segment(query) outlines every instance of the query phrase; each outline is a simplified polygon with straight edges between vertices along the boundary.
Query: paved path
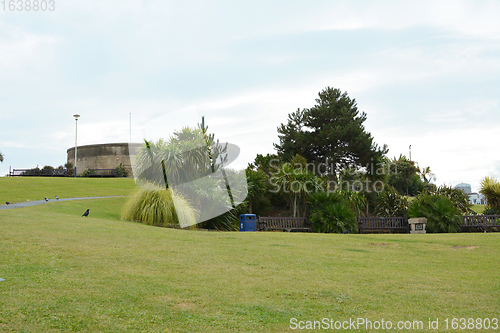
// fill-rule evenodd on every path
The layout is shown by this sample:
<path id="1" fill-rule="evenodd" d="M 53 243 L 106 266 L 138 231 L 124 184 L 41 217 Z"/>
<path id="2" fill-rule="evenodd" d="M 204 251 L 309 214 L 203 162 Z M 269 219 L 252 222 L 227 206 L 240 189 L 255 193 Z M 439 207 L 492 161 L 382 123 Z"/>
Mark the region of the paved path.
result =
<path id="1" fill-rule="evenodd" d="M 107 198 L 120 197 L 124 197 L 122 196 L 102 196 L 98 197 L 91 197 L 73 198 L 51 199 L 48 201 L 42 200 L 34 201 L 30 201 L 12 204 L 6 205 L 0 205 L 0 210 L 3 209 L 10 209 L 27 207 L 39 205 L 48 203 L 49 202 L 53 202 L 68 201 L 77 200 L 96 199 Z"/>

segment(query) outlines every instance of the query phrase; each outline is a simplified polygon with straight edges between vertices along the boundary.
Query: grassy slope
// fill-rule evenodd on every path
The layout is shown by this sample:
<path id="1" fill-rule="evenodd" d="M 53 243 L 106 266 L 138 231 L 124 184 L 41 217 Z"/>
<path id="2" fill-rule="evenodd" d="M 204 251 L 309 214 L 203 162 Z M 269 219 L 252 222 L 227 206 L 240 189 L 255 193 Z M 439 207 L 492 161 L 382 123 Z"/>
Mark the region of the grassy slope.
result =
<path id="1" fill-rule="evenodd" d="M 127 178 L 92 178 L 52 177 L 0 177 L 0 204 L 5 204 L 6 201 L 13 203 L 38 200 L 42 200 L 46 197 L 53 199 L 56 195 L 60 198 L 95 196 L 130 195 L 136 187 L 133 179 Z"/>
<path id="2" fill-rule="evenodd" d="M 0 277 L 5 279 L 0 285 L 0 331 L 55 331 L 123 332 L 128 331 L 167 332 L 289 332 L 289 321 L 293 316 L 303 320 L 320 320 L 325 317 L 344 320 L 360 317 L 376 320 L 423 320 L 451 317 L 498 317 L 500 293 L 500 234 L 376 235 L 342 235 L 283 233 L 237 233 L 198 232 L 157 228 L 119 220 L 119 210 L 126 198 L 107 199 L 69 202 L 55 202 L 37 207 L 0 211 Z M 91 211 L 90 219 L 80 218 L 81 213 L 88 207 Z M 477 246 L 470 249 L 455 246 Z"/>

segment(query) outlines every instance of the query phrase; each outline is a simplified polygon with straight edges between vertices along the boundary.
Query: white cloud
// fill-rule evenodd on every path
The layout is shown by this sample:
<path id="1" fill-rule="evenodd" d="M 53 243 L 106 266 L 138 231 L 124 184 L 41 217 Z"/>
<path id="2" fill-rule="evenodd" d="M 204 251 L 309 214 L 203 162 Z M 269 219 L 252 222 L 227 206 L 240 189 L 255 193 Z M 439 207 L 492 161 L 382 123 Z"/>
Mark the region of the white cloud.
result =
<path id="1" fill-rule="evenodd" d="M 499 163 L 495 154 L 487 153 L 497 151 L 497 143 L 490 139 L 500 133 L 500 125 L 497 124 L 488 128 L 475 128 L 467 129 L 461 128 L 436 131 L 422 135 L 414 132 L 406 133 L 403 138 L 397 130 L 390 132 L 379 132 L 376 137 L 383 142 L 389 143 L 390 151 L 389 156 L 399 157 L 399 153 L 409 157 L 409 145 L 411 145 L 411 154 L 412 160 L 418 162 L 421 167 L 430 166 L 437 177 L 436 184 L 456 185 L 461 182 L 470 183 L 474 189 L 478 188 L 481 179 L 492 172 L 498 172 L 491 167 Z"/>
<path id="2" fill-rule="evenodd" d="M 56 44 L 56 39 L 52 36 L 25 30 L 17 26 L 9 25 L 0 20 L 0 30 L 2 33 L 0 36 L 0 76 L 10 76 L 19 75 L 19 72 L 26 72 L 27 69 L 42 69 L 50 60 L 45 57 L 45 53 L 53 48 Z"/>
<path id="3" fill-rule="evenodd" d="M 0 143 L 0 147 L 7 148 L 23 148 L 27 147 L 26 145 L 20 142 L 16 141 L 1 141 Z"/>
<path id="4" fill-rule="evenodd" d="M 391 1 L 385 2 L 319 1 L 315 2 L 271 1 L 236 2 L 230 1 L 89 1 L 61 3 L 53 14 L 42 16 L 0 16 L 0 118 L 4 126 L 0 135 L 1 148 L 11 162 L 17 151 L 8 147 L 27 149 L 34 143 L 38 150 L 59 150 L 65 160 L 65 150 L 74 144 L 74 112 L 82 115 L 79 125 L 79 143 L 127 142 L 129 137 L 128 115 L 132 113 L 132 141 L 141 141 L 141 124 L 166 113 L 194 104 L 206 118 L 210 129 L 219 137 L 241 146 L 244 157 L 251 161 L 257 153 L 273 152 L 272 143 L 278 141 L 276 128 L 294 110 L 313 106 L 318 92 L 326 86 L 338 87 L 357 100 L 360 110 L 368 112 L 367 127 L 378 143 L 388 143 L 392 153 L 406 152 L 409 144 L 414 145 L 415 159 L 435 170 L 439 181 L 451 182 L 460 179 L 472 183 L 482 174 L 495 169 L 495 160 L 484 157 L 497 149 L 477 137 L 495 134 L 480 127 L 486 123 L 496 130 L 499 118 L 498 80 L 500 69 L 500 3 L 493 1 Z M 459 134 L 469 128 L 478 144 L 472 145 Z M 464 162 L 454 162 L 460 151 L 471 156 Z"/>

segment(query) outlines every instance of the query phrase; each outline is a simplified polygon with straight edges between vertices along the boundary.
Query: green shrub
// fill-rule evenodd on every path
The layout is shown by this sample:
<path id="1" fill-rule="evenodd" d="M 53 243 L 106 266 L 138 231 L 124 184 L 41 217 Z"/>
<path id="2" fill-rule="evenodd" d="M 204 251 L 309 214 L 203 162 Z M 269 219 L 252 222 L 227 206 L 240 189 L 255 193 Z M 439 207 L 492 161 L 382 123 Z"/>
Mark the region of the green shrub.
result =
<path id="1" fill-rule="evenodd" d="M 377 199 L 377 204 L 375 210 L 376 215 L 382 217 L 399 217 L 407 215 L 408 207 L 408 200 L 406 197 L 402 196 L 391 186 L 387 186 L 379 195 Z"/>
<path id="2" fill-rule="evenodd" d="M 74 175 L 74 165 L 72 163 L 68 162 L 63 166 L 68 170 L 67 176 L 69 177 L 73 177 Z"/>
<path id="3" fill-rule="evenodd" d="M 179 217 L 193 226 L 196 222 L 196 212 L 188 202 L 182 197 L 169 189 L 168 190 L 149 184 L 137 191 L 127 201 L 122 212 L 122 219 L 138 221 L 150 225 L 164 227 L 171 225 L 179 225 Z"/>
<path id="4" fill-rule="evenodd" d="M 483 215 L 500 215 L 500 207 L 490 207 L 485 210 L 484 209 Z"/>
<path id="5" fill-rule="evenodd" d="M 84 171 L 82 175 L 84 177 L 90 177 L 91 175 L 95 175 L 95 170 L 88 169 Z"/>
<path id="6" fill-rule="evenodd" d="M 259 170 L 255 171 L 249 168 L 245 170 L 246 174 L 248 194 L 245 200 L 248 206 L 248 213 L 260 215 L 271 207 L 270 201 L 268 196 L 269 182 L 269 178 L 263 171 Z"/>
<path id="7" fill-rule="evenodd" d="M 313 224 L 313 228 L 315 232 L 332 233 L 339 233 L 348 230 L 352 233 L 355 229 L 356 225 L 356 215 L 351 206 L 350 202 L 340 192 L 314 192 L 316 193 L 311 193 L 308 199 L 310 215 L 309 213 L 309 219 Z"/>
<path id="8" fill-rule="evenodd" d="M 351 209 L 354 213 L 357 216 L 362 215 L 364 209 L 366 208 L 367 202 L 365 195 L 360 192 L 350 191 L 342 191 L 338 192 L 343 199 L 348 203 Z"/>
<path id="9" fill-rule="evenodd" d="M 469 202 L 469 198 L 467 194 L 463 191 L 456 188 L 452 188 L 451 186 L 441 185 L 435 192 L 435 194 L 443 195 L 449 198 L 455 206 L 460 210 L 463 215 L 477 215 L 471 208 L 473 206 Z"/>
<path id="10" fill-rule="evenodd" d="M 120 177 L 127 177 L 128 173 L 127 175 L 127 170 L 124 168 L 122 163 L 120 163 L 120 165 L 116 167 L 117 176 Z"/>
<path id="11" fill-rule="evenodd" d="M 422 193 L 411 203 L 408 212 L 408 217 L 426 217 L 427 221 L 426 230 L 431 233 L 456 232 L 460 230 L 459 224 L 460 222 L 461 212 L 447 196 L 438 194 Z"/>
<path id="12" fill-rule="evenodd" d="M 244 210 L 246 210 L 246 205 L 242 204 L 233 209 L 230 210 L 225 213 L 211 219 L 205 221 L 199 224 L 199 227 L 205 229 L 209 229 L 223 231 L 235 231 L 239 230 L 239 215 L 244 213 Z"/>

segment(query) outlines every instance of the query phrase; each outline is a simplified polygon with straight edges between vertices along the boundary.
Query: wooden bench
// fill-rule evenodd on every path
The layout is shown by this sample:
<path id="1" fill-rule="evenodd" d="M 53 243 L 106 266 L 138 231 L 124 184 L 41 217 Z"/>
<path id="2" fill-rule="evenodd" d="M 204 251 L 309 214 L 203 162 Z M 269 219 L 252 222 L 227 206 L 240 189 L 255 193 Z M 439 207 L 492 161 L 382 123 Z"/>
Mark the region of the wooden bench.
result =
<path id="1" fill-rule="evenodd" d="M 312 232 L 312 223 L 308 222 L 307 218 L 281 217 L 260 217 L 258 221 L 258 231 L 280 230 L 289 232 L 294 231 L 305 231 Z"/>
<path id="2" fill-rule="evenodd" d="M 367 233 L 375 231 L 389 231 L 393 230 L 404 231 L 405 233 L 409 233 L 409 224 L 406 216 L 404 217 L 357 217 L 358 225 L 358 233 Z"/>
<path id="3" fill-rule="evenodd" d="M 466 215 L 468 216 L 463 216 L 460 225 L 461 231 L 469 231 L 473 228 L 481 228 L 485 232 L 489 229 L 494 228 L 492 227 L 500 228 L 500 215 Z"/>

